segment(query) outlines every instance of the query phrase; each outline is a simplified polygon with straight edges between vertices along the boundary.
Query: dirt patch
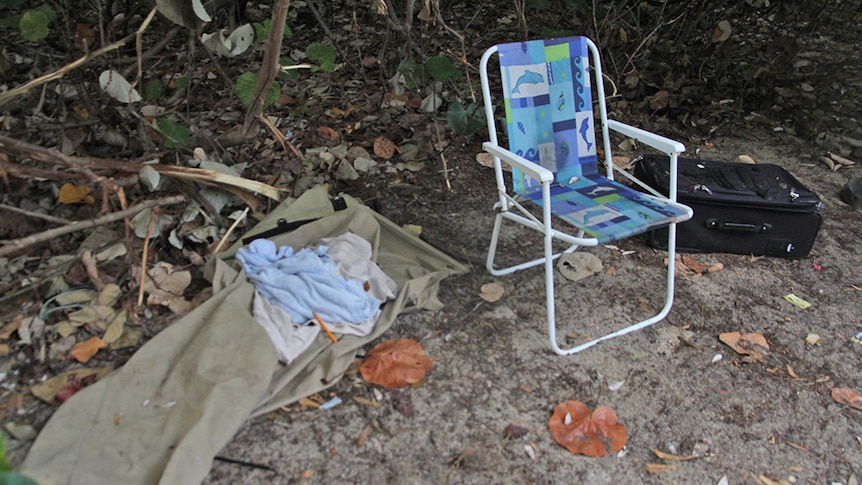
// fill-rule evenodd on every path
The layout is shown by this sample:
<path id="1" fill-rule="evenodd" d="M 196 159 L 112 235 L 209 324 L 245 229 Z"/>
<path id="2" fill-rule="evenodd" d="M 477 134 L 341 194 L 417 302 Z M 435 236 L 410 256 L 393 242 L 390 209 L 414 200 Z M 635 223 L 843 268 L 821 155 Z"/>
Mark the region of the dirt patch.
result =
<path id="1" fill-rule="evenodd" d="M 710 102 L 650 112 L 647 101 L 656 86 L 640 85 L 636 100 L 611 99 L 613 112 L 685 141 L 691 155 L 728 162 L 745 153 L 759 162 L 781 164 L 822 197 L 824 221 L 811 254 L 800 261 L 726 254 L 696 255 L 703 265 L 723 264 L 724 269 L 711 274 L 678 276 L 674 309 L 665 321 L 570 357 L 555 357 L 547 348 L 544 314 L 544 275 L 539 268 L 493 279 L 484 269 L 496 198 L 492 171 L 475 163 L 481 140 L 452 137 L 445 152 L 446 172 L 437 151 L 422 147 L 425 166 L 420 170 L 378 171 L 352 182 L 334 181 L 328 173 L 308 180 L 333 182 L 333 190 L 359 197 L 395 223 L 421 225 L 423 239 L 471 267 L 471 273 L 445 281 L 440 293 L 445 309 L 401 316 L 385 338 L 409 337 L 420 341 L 436 365 L 422 385 L 396 393 L 373 389 L 353 370 L 320 397 L 340 397 L 344 404 L 323 412 L 296 404 L 248 422 L 215 462 L 206 483 L 288 483 L 338 481 L 357 483 L 575 483 L 720 483 L 768 483 L 766 479 L 806 483 L 848 483 L 862 472 L 862 413 L 834 402 L 829 393 L 836 387 L 862 388 L 858 367 L 862 346 L 851 338 L 862 330 L 862 214 L 837 200 L 838 191 L 850 178 L 861 176 L 859 167 L 831 171 L 818 160 L 828 150 L 860 160 L 862 93 L 858 39 L 841 25 L 851 25 L 858 5 L 836 1 L 833 12 L 852 12 L 836 23 L 821 22 L 795 41 L 788 71 L 770 78 L 770 86 L 729 93 L 710 92 Z M 576 283 L 557 278 L 559 333 L 576 342 L 626 321 L 639 320 L 660 305 L 664 254 L 635 239 L 617 245 L 627 253 L 602 247 L 585 250 L 602 260 L 604 271 Z M 326 114 L 327 108 L 358 106 L 354 121 L 373 115 L 377 118 L 342 141 L 370 148 L 375 135 L 386 133 L 402 144 L 413 140 L 430 147 L 445 120 L 379 108 L 382 94 L 350 89 L 335 75 L 321 74 L 298 83 L 290 110 L 305 104 L 307 122 L 295 122 L 296 143 L 301 149 L 330 144 L 311 128 L 343 123 Z M 569 398 L 612 407 L 628 430 L 628 445 L 619 456 L 598 459 L 574 456 L 554 442 L 546 426 L 555 405 Z M 17 412 L 13 397 L 41 376 L 67 364 L 34 365 L 32 351 L 20 350 L 4 358 L 3 367 L 15 376 L 13 389 L 1 399 L 18 420 L 40 428 L 54 409 L 28 398 Z M 720 332 L 762 333 L 771 347 L 763 362 L 748 362 L 717 339 Z M 540 237 L 524 230 L 505 230 L 501 250 L 504 264 L 536 255 Z M 229 153 L 238 161 L 256 160 L 253 170 L 262 176 L 282 166 L 267 146 Z M 476 41 L 468 57 L 475 64 L 484 46 L 514 37 L 510 32 L 480 30 L 473 21 L 464 31 Z M 507 290 L 502 300 L 490 304 L 479 297 L 481 285 L 495 281 Z M 31 232 L 11 217 L 0 220 L 3 238 Z M 300 17 L 296 35 L 312 39 L 314 19 Z M 696 458 L 678 463 L 658 459 L 654 450 Z M 150 335 L 167 325 L 165 315 L 144 322 Z M 783 299 L 791 293 L 813 304 L 804 311 Z M 378 72 L 351 72 L 365 84 L 378 83 Z M 513 439 L 504 432 L 510 424 L 527 428 L 527 435 Z M 315 99 L 311 87 L 329 82 L 334 89 Z M 488 20 L 506 17 L 487 5 L 479 9 Z M 673 466 L 658 475 L 647 473 L 651 462 Z M 191 106 L 205 105 L 213 99 L 197 92 Z M 119 365 L 130 353 L 99 357 Z M 83 144 L 94 153 L 113 152 L 104 145 Z M 442 34 L 428 43 L 437 47 L 453 41 Z M 12 459 L 21 460 L 27 444 L 12 449 Z M 805 344 L 810 332 L 821 336 L 818 345 Z M 181 258 L 164 247 L 165 259 Z M 657 53 L 673 53 L 670 41 Z M 724 95 L 740 94 L 731 104 Z M 75 247 L 68 240 L 56 248 Z"/>
<path id="2" fill-rule="evenodd" d="M 493 278 L 483 269 L 492 220 L 492 173 L 466 156 L 454 160 L 451 192 L 438 174 L 420 185 L 395 184 L 379 199 L 381 212 L 397 222 L 422 225 L 424 239 L 474 267 L 470 274 L 447 281 L 442 293 L 446 309 L 401 317 L 387 338 L 409 337 L 419 340 L 436 362 L 424 385 L 406 391 L 415 412 L 409 418 L 399 413 L 392 393 L 384 392 L 378 408 L 359 403 L 353 397 L 374 400 L 374 392 L 355 372 L 348 375 L 325 396 L 340 396 L 346 404 L 328 411 L 300 411 L 298 406 L 250 421 L 221 455 L 272 466 L 272 473 L 216 462 L 207 483 L 228 483 L 253 478 L 249 483 L 290 482 L 312 473 L 315 480 L 424 483 L 557 482 L 624 483 L 632 480 L 682 483 L 755 482 L 760 475 L 818 483 L 844 482 L 862 467 L 859 444 L 860 413 L 835 403 L 829 395 L 833 387 L 859 387 L 858 362 L 862 347 L 849 339 L 862 329 L 858 311 L 862 257 L 857 249 L 862 217 L 835 198 L 846 174 L 833 174 L 799 153 L 806 144 L 787 134 L 766 131 L 752 138 L 716 136 L 706 157 L 729 160 L 744 152 L 764 163 L 779 163 L 795 173 L 823 197 L 825 219 L 811 255 L 798 261 L 725 254 L 696 255 L 703 264 L 723 263 L 725 269 L 709 275 L 678 277 L 675 306 L 667 320 L 637 333 L 612 340 L 572 357 L 556 357 L 548 351 L 544 317 L 544 274 L 539 268 L 503 278 Z M 661 304 L 662 253 L 649 248 L 643 240 L 619 244 L 633 255 L 603 248 L 587 249 L 613 270 L 574 283 L 557 279 L 559 333 L 590 336 L 645 316 Z M 623 455 L 601 459 L 575 457 L 553 442 L 546 426 L 554 406 L 568 398 L 613 408 L 629 431 L 629 442 Z M 720 332 L 763 333 L 771 348 L 764 362 L 748 363 L 717 339 Z M 539 238 L 522 231 L 507 231 L 503 248 L 521 259 L 535 253 Z M 506 287 L 506 296 L 495 304 L 479 299 L 480 286 L 493 280 Z M 699 458 L 677 464 L 658 459 L 653 450 Z M 504 431 L 510 423 L 530 429 L 524 438 L 506 439 Z M 657 476 L 647 474 L 648 463 L 666 463 L 676 467 Z M 791 292 L 813 304 L 803 311 L 783 299 Z M 813 348 L 804 342 L 810 332 L 822 336 Z"/>

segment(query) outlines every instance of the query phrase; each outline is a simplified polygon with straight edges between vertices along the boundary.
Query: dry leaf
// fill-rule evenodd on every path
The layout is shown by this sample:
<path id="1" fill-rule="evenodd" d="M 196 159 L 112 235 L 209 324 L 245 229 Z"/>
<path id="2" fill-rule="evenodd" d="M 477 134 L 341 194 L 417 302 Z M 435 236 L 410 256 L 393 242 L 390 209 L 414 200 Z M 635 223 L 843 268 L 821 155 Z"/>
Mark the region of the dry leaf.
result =
<path id="1" fill-rule="evenodd" d="M 665 90 L 660 90 L 650 97 L 649 104 L 650 108 L 656 110 L 663 109 L 667 107 L 669 103 L 670 95 L 669 91 Z"/>
<path id="2" fill-rule="evenodd" d="M 171 264 L 164 262 L 158 262 L 147 273 L 148 277 L 145 282 L 144 291 L 149 294 L 147 302 L 150 305 L 158 304 L 166 306 L 170 306 L 173 301 L 182 298 L 183 293 L 191 281 L 191 273 L 188 271 L 175 271 Z"/>
<path id="3" fill-rule="evenodd" d="M 64 204 L 86 204 L 91 205 L 95 203 L 94 197 L 90 195 L 90 188 L 87 186 L 78 186 L 71 183 L 67 183 L 60 187 L 58 198 L 58 202 Z"/>
<path id="4" fill-rule="evenodd" d="M 831 392 L 832 398 L 837 402 L 851 407 L 858 410 L 862 410 L 862 395 L 860 395 L 854 391 L 848 388 L 833 388 Z"/>
<path id="5" fill-rule="evenodd" d="M 30 392 L 37 398 L 50 404 L 54 402 L 58 392 L 64 388 L 69 381 L 73 379 L 81 381 L 89 376 L 94 375 L 96 380 L 100 379 L 106 375 L 112 370 L 109 366 L 93 368 L 81 368 L 65 372 L 54 377 L 39 383 L 31 387 Z"/>
<path id="6" fill-rule="evenodd" d="M 308 398 L 300 398 L 297 402 L 304 408 L 310 407 L 313 408 L 318 408 L 320 407 L 320 403 Z"/>
<path id="7" fill-rule="evenodd" d="M 657 448 L 654 452 L 658 458 L 669 461 L 686 461 L 693 460 L 699 458 L 698 456 L 694 455 L 684 456 L 680 456 L 674 455 L 660 451 Z"/>
<path id="8" fill-rule="evenodd" d="M 694 272 L 699 274 L 710 273 L 723 269 L 723 264 L 722 266 L 720 262 L 716 265 L 708 265 L 700 263 L 696 260 L 694 256 L 690 255 L 686 255 L 681 257 L 681 262 L 684 267 Z"/>
<path id="9" fill-rule="evenodd" d="M 556 406 L 554 413 L 549 422 L 549 428 L 556 441 L 574 454 L 581 454 L 594 457 L 604 456 L 608 453 L 615 453 L 619 451 L 625 446 L 627 440 L 626 427 L 622 424 L 618 423 L 617 416 L 611 408 L 604 406 L 592 410 L 581 402 L 569 400 Z"/>
<path id="10" fill-rule="evenodd" d="M 674 465 L 661 464 L 653 463 L 648 463 L 646 466 L 646 471 L 651 474 L 657 474 L 669 470 L 675 470 L 678 468 Z"/>
<path id="11" fill-rule="evenodd" d="M 12 333 L 16 332 L 20 326 L 24 318 L 23 314 L 19 314 L 14 317 L 12 321 L 3 326 L 0 330 L 0 340 L 7 340 L 11 337 Z"/>
<path id="12" fill-rule="evenodd" d="M 476 161 L 482 166 L 489 168 L 494 168 L 494 157 L 490 153 L 484 152 L 480 152 L 475 156 Z"/>
<path id="13" fill-rule="evenodd" d="M 732 33 L 732 28 L 730 23 L 726 20 L 721 20 L 716 26 L 713 32 L 711 42 L 716 43 L 723 42 L 729 39 Z"/>
<path id="14" fill-rule="evenodd" d="M 353 398 L 355 402 L 359 404 L 376 408 L 380 408 L 380 403 L 376 401 L 358 396 L 354 396 Z"/>
<path id="15" fill-rule="evenodd" d="M 847 166 L 851 166 L 856 164 L 856 162 L 831 152 L 827 152 L 828 157 L 841 165 Z"/>
<path id="16" fill-rule="evenodd" d="M 369 351 L 366 358 L 360 366 L 360 371 L 363 377 L 367 382 L 380 385 L 389 389 L 403 387 L 420 382 L 426 373 L 434 367 L 430 358 L 425 355 L 424 351 L 419 343 L 410 339 L 400 339 L 382 342 Z"/>
<path id="17" fill-rule="evenodd" d="M 96 41 L 95 33 L 91 27 L 88 24 L 79 22 L 76 26 L 75 47 L 80 50 L 87 52 L 91 50 Z"/>
<path id="18" fill-rule="evenodd" d="M 372 430 L 372 426 L 370 425 L 366 425 L 366 426 L 362 431 L 357 439 L 357 443 L 359 447 L 362 447 L 365 443 Z"/>
<path id="19" fill-rule="evenodd" d="M 596 256 L 590 253 L 582 252 L 576 252 L 572 253 L 565 253 L 558 259 L 557 268 L 564 277 L 571 281 L 578 281 L 593 275 L 602 271 L 603 267 L 602 261 Z"/>
<path id="20" fill-rule="evenodd" d="M 118 340 L 122 336 L 128 315 L 128 311 L 120 311 L 108 326 L 103 336 L 103 339 L 106 344 L 111 344 Z"/>
<path id="21" fill-rule="evenodd" d="M 70 350 L 70 355 L 81 363 L 85 363 L 91 359 L 100 349 L 105 347 L 106 343 L 99 337 L 93 337 L 88 340 L 77 344 Z"/>
<path id="22" fill-rule="evenodd" d="M 392 141 L 387 138 L 383 136 L 380 136 L 375 139 L 373 147 L 374 154 L 379 157 L 387 160 L 393 157 L 395 153 L 396 149 L 395 145 Z"/>
<path id="23" fill-rule="evenodd" d="M 788 374 L 791 377 L 795 379 L 799 378 L 799 377 L 795 372 L 793 368 L 788 364 L 786 364 L 786 367 Z"/>
<path id="24" fill-rule="evenodd" d="M 497 283 L 486 283 L 481 288 L 481 292 L 479 296 L 484 300 L 492 303 L 497 301 L 501 299 L 504 293 L 504 290 L 503 286 Z"/>
<path id="25" fill-rule="evenodd" d="M 740 355 L 747 355 L 756 360 L 762 362 L 769 348 L 767 341 L 763 335 L 754 333 L 748 334 L 742 334 L 739 332 L 729 332 L 720 334 L 719 338 L 724 343 L 730 347 Z"/>
<path id="26" fill-rule="evenodd" d="M 97 302 L 99 305 L 112 306 L 119 300 L 123 293 L 121 289 L 118 285 L 113 283 L 109 283 L 103 287 L 98 296 Z"/>

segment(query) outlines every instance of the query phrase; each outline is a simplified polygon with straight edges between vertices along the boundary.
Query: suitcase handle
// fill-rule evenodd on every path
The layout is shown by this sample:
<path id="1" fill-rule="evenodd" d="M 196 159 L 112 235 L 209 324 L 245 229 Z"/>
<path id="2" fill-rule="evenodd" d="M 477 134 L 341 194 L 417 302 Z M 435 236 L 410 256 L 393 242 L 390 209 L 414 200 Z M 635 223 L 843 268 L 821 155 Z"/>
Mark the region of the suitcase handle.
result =
<path id="1" fill-rule="evenodd" d="M 710 229 L 732 231 L 748 232 L 761 233 L 766 232 L 772 229 L 772 225 L 767 223 L 758 224 L 727 222 L 720 221 L 714 218 L 712 218 L 705 221 L 706 227 Z"/>

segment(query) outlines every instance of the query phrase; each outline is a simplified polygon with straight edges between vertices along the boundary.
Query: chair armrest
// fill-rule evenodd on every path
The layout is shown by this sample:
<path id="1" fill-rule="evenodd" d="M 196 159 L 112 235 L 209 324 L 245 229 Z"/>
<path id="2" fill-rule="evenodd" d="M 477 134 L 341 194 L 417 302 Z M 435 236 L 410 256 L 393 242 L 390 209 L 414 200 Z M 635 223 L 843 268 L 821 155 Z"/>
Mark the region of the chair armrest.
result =
<path id="1" fill-rule="evenodd" d="M 554 180 L 554 175 L 551 171 L 508 150 L 490 142 L 484 142 L 483 149 L 489 153 L 517 168 L 531 177 L 541 182 L 550 182 Z"/>
<path id="2" fill-rule="evenodd" d="M 670 139 L 615 120 L 608 120 L 607 127 L 612 130 L 639 141 L 651 147 L 669 154 L 677 153 L 678 154 L 685 151 L 685 145 L 679 142 Z"/>

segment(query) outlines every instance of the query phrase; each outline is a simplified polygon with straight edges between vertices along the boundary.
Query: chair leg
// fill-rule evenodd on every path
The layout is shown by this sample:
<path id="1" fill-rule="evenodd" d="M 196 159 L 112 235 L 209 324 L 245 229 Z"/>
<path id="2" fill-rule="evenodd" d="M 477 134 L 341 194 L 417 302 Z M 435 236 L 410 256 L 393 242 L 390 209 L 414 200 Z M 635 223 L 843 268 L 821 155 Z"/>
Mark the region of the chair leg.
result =
<path id="1" fill-rule="evenodd" d="M 670 224 L 668 234 L 668 261 L 666 288 L 665 303 L 662 308 L 656 315 L 616 331 L 597 338 L 572 348 L 562 350 L 558 345 L 556 339 L 556 325 L 554 311 L 553 267 L 549 269 L 546 264 L 546 279 L 548 303 L 548 325 L 550 340 L 550 345 L 553 352 L 559 355 L 571 355 L 591 347 L 601 342 L 639 330 L 658 322 L 664 319 L 670 311 L 673 303 L 674 292 L 676 224 Z"/>
<path id="2" fill-rule="evenodd" d="M 537 266 L 545 263 L 545 256 L 533 260 L 499 269 L 494 266 L 497 248 L 499 241 L 502 224 L 505 218 L 518 223 L 527 227 L 522 218 L 505 211 L 501 211 L 496 214 L 486 265 L 487 270 L 494 276 L 503 276 L 521 270 Z M 572 252 L 580 246 L 574 244 L 565 250 L 557 254 L 551 253 L 551 260 L 556 259 L 563 254 Z M 529 227 L 533 230 L 536 228 Z"/>

